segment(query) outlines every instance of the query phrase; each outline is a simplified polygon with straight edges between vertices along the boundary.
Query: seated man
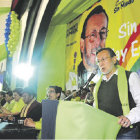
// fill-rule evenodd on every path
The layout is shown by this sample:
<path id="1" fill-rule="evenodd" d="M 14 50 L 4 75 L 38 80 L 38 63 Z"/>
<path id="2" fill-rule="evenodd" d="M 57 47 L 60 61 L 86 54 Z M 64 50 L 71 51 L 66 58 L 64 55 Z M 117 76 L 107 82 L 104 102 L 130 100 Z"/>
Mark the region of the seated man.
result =
<path id="1" fill-rule="evenodd" d="M 0 106 L 3 106 L 6 102 L 5 97 L 5 93 L 7 92 L 3 91 L 0 91 Z"/>
<path id="2" fill-rule="evenodd" d="M 23 100 L 26 105 L 22 108 L 21 112 L 15 117 L 19 118 L 30 118 L 34 121 L 39 121 L 42 115 L 42 107 L 41 103 L 37 102 L 35 98 L 35 92 L 29 87 L 27 87 L 23 89 L 23 95 L 22 93 Z"/>
<path id="3" fill-rule="evenodd" d="M 88 92 L 85 98 L 85 101 L 83 101 L 87 104 L 91 105 L 92 106 L 94 101 L 93 97 L 93 93 L 92 95 L 95 85 L 95 84 L 92 80 L 89 85 L 89 91 L 91 92 Z"/>

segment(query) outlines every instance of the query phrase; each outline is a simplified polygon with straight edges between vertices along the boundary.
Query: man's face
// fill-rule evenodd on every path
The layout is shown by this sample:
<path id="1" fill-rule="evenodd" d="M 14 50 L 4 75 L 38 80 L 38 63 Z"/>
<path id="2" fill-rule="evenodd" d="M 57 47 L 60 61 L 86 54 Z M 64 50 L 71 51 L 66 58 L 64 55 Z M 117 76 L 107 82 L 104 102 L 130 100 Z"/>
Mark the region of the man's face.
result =
<path id="1" fill-rule="evenodd" d="M 99 67 L 101 71 L 104 75 L 109 75 L 114 71 L 115 65 L 114 65 L 116 62 L 116 57 L 115 56 L 113 57 L 112 58 L 107 50 L 104 50 L 100 52 L 97 54 L 97 60 Z"/>
<path id="2" fill-rule="evenodd" d="M 30 102 L 33 98 L 32 96 L 31 96 L 27 93 L 23 93 L 22 98 L 23 96 L 23 100 L 25 104 L 29 104 Z"/>
<path id="3" fill-rule="evenodd" d="M 20 97 L 20 95 L 16 92 L 13 93 L 13 99 L 14 97 L 15 101 L 19 101 Z"/>
<path id="4" fill-rule="evenodd" d="M 56 93 L 54 88 L 49 88 L 47 92 L 48 98 L 48 99 L 53 100 L 57 100 L 57 99 L 59 95 L 59 93 Z"/>
<path id="5" fill-rule="evenodd" d="M 65 96 L 69 96 L 71 93 L 71 91 L 70 90 L 66 90 L 65 94 L 67 95 Z"/>
<path id="6" fill-rule="evenodd" d="M 11 101 L 13 97 L 8 95 L 7 93 L 5 96 L 6 103 L 7 102 Z"/>
<path id="7" fill-rule="evenodd" d="M 85 59 L 85 62 L 88 66 L 93 67 L 95 66 L 96 62 L 95 57 L 96 57 L 95 55 L 97 50 L 101 48 L 104 48 L 105 47 L 105 43 L 107 32 L 107 19 L 104 13 L 99 13 L 101 14 L 96 14 L 89 18 L 88 22 L 87 23 L 85 35 L 85 40 L 84 38 L 83 43 L 84 47 L 82 51 L 83 55 L 83 59 Z"/>

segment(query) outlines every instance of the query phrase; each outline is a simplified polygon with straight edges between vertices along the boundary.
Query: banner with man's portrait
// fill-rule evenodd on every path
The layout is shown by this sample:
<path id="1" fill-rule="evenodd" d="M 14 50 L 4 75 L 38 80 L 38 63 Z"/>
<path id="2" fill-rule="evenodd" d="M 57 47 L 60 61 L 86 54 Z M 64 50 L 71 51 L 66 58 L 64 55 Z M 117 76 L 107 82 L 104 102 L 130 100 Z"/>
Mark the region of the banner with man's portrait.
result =
<path id="1" fill-rule="evenodd" d="M 114 49 L 120 64 L 122 66 L 127 70 L 136 71 L 140 76 L 140 20 L 138 12 L 140 1 L 138 0 L 101 0 L 100 2 L 96 2 L 93 6 L 86 10 L 83 14 L 79 15 L 76 19 L 70 22 L 67 26 L 67 33 L 66 40 L 67 38 L 66 47 L 66 89 L 71 89 L 69 90 L 77 89 L 85 84 L 92 72 L 93 73 L 98 74 L 98 69 L 95 58 L 96 56 L 96 51 L 101 48 L 105 47 L 109 47 Z"/>

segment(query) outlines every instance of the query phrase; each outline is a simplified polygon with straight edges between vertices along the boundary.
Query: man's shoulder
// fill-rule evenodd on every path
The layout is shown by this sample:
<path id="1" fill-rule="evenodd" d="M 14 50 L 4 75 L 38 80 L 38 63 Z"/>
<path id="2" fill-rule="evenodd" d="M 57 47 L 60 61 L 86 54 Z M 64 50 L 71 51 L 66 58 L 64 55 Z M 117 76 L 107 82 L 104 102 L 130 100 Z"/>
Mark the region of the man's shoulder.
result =
<path id="1" fill-rule="evenodd" d="M 133 72 L 131 71 L 125 70 L 126 74 L 130 74 L 129 75 Z"/>
<path id="2" fill-rule="evenodd" d="M 37 106 L 41 107 L 43 105 L 41 103 L 36 100 L 34 100 L 34 103 L 33 101 L 32 106 L 35 106 L 33 107 Z"/>
<path id="3" fill-rule="evenodd" d="M 136 74 L 136 72 L 130 71 L 125 70 L 126 76 L 128 80 L 130 76 L 131 75 Z"/>

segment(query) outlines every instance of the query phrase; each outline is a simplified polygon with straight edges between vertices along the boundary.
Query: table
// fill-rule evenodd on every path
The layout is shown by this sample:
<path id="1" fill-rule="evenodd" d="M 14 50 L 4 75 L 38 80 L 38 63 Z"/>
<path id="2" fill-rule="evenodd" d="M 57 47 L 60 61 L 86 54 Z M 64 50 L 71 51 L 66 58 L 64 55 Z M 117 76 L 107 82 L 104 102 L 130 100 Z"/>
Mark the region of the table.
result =
<path id="1" fill-rule="evenodd" d="M 39 130 L 37 130 L 34 128 L 29 127 L 22 125 L 24 124 L 20 124 L 9 122 L 0 122 L 0 139 L 37 139 L 38 133 L 39 135 Z"/>

